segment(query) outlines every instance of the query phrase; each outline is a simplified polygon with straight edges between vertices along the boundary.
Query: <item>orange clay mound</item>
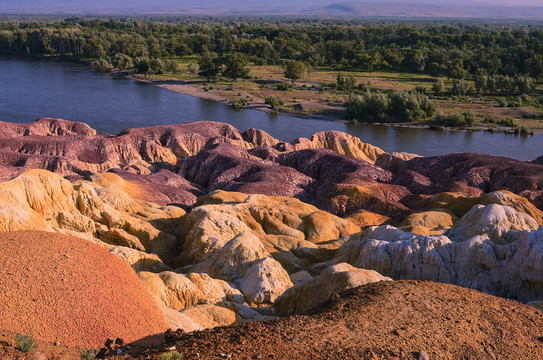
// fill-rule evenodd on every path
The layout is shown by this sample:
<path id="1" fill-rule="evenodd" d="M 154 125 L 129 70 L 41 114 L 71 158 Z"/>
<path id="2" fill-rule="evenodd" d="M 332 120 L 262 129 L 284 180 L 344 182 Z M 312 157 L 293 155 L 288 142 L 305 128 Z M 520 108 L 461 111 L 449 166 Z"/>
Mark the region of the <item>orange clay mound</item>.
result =
<path id="1" fill-rule="evenodd" d="M 121 337 L 126 343 L 147 338 L 165 331 L 168 326 L 160 310 L 131 268 L 121 260 L 100 247 L 85 240 L 69 236 L 39 231 L 22 231 L 0 234 L 0 330 L 29 334 L 42 341 L 60 341 L 63 345 L 100 347 L 107 338 Z"/>

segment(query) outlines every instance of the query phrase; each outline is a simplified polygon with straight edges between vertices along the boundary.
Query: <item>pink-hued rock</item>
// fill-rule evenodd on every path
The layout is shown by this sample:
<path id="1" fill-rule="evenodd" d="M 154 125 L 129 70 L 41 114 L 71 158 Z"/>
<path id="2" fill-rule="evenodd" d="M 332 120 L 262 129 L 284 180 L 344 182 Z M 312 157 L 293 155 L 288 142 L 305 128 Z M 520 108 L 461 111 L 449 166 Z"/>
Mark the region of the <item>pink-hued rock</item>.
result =
<path id="1" fill-rule="evenodd" d="M 34 122 L 26 124 L 0 122 L 0 136 L 10 136 L 14 137 L 35 135 L 40 136 L 51 136 L 72 135 L 93 136 L 97 134 L 95 130 L 85 123 L 53 118 L 43 118 Z"/>
<path id="2" fill-rule="evenodd" d="M 178 163 L 180 175 L 193 182 L 200 184 L 209 191 L 218 189 L 232 191 L 270 195 L 294 197 L 312 182 L 311 178 L 287 166 L 282 166 L 270 161 L 264 161 L 257 157 L 251 155 L 244 149 L 228 144 L 218 144 L 195 156 L 183 159 Z"/>
<path id="3" fill-rule="evenodd" d="M 229 142 L 244 147 L 253 147 L 242 139 L 241 133 L 230 125 L 211 122 L 203 122 L 146 128 L 128 129 L 115 136 L 104 134 L 96 135 L 96 132 L 85 124 L 55 119 L 42 119 L 30 124 L 22 124 L 0 123 L 0 162 L 4 167 L 41 168 L 64 175 L 85 174 L 133 167 L 152 168 L 159 164 L 168 164 L 172 166 L 182 157 L 194 155 L 210 144 L 220 142 Z M 1 179 L 8 179 L 5 175 Z"/>
<path id="4" fill-rule="evenodd" d="M 261 130 L 251 128 L 242 133 L 231 125 L 214 122 L 201 122 L 125 130 L 117 135 L 98 134 L 86 124 L 58 119 L 41 119 L 30 124 L 0 123 L 0 180 L 8 180 L 29 169 L 45 169 L 61 175 L 71 181 L 83 180 L 96 173 L 112 172 L 146 190 L 140 199 L 162 205 L 173 204 L 189 210 L 200 196 L 214 190 L 236 191 L 251 194 L 294 197 L 337 215 L 346 216 L 363 210 L 389 218 L 397 225 L 413 211 L 424 210 L 422 195 L 449 192 L 472 197 L 479 197 L 491 191 L 507 190 L 524 196 L 540 209 L 543 205 L 543 166 L 539 158 L 533 162 L 523 162 L 511 159 L 475 154 L 460 154 L 426 158 L 404 153 L 386 153 L 347 134 L 335 131 L 325 131 L 314 134 L 311 139 L 300 138 L 289 144 L 280 141 Z"/>
<path id="5" fill-rule="evenodd" d="M 478 154 L 466 153 L 424 158 L 416 158 L 406 162 L 406 168 L 428 178 L 430 182 L 421 192 L 432 193 L 447 191 L 457 183 L 478 189 L 483 192 L 488 192 L 502 190 L 508 190 L 514 193 L 519 193 L 525 190 L 543 190 L 543 164 L 524 162 L 509 158 Z M 410 189 L 410 184 L 402 184 Z"/>

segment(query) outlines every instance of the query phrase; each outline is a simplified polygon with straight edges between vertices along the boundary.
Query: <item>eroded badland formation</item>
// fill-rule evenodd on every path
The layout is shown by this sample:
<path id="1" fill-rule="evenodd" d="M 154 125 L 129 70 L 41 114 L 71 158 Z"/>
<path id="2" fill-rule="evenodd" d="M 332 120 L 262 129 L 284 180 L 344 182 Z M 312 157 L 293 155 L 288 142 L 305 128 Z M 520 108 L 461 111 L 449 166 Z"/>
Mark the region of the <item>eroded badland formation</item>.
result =
<path id="1" fill-rule="evenodd" d="M 129 358 L 159 358 L 161 352 L 177 350 L 190 358 L 290 359 L 417 358 L 482 359 L 543 358 L 543 313 L 535 308 L 543 295 L 543 156 L 529 162 L 477 154 L 459 154 L 428 158 L 406 153 L 389 153 L 341 132 L 324 132 L 286 144 L 257 129 L 240 132 L 228 124 L 205 122 L 127 130 L 117 135 L 98 134 L 85 124 L 56 119 L 42 119 L 30 124 L 0 123 L 0 243 L 0 331 L 5 339 L 0 356 L 27 357 L 13 349 L 12 333 L 33 334 L 46 358 L 71 358 L 74 348 L 99 348 L 108 337 L 146 344 L 164 343 L 163 333 L 170 327 L 188 332 L 238 324 L 234 326 L 175 336 L 169 345 L 119 356 Z"/>

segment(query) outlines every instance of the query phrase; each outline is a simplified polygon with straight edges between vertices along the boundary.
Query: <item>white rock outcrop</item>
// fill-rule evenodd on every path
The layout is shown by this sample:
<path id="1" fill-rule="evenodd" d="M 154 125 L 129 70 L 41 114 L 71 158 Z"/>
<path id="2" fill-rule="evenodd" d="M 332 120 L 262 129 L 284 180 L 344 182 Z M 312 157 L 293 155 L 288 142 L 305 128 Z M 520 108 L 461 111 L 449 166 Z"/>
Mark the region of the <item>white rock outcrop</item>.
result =
<path id="1" fill-rule="evenodd" d="M 446 236 L 417 235 L 405 232 L 390 226 L 372 227 L 361 233 L 350 236 L 348 241 L 339 249 L 335 262 L 346 262 L 358 268 L 371 269 L 394 279 L 414 279 L 429 280 L 454 284 L 468 287 L 496 295 L 513 298 L 525 301 L 539 299 L 543 293 L 543 227 L 538 229 L 535 220 L 528 215 L 507 206 L 495 205 L 477 205 L 455 224 Z"/>

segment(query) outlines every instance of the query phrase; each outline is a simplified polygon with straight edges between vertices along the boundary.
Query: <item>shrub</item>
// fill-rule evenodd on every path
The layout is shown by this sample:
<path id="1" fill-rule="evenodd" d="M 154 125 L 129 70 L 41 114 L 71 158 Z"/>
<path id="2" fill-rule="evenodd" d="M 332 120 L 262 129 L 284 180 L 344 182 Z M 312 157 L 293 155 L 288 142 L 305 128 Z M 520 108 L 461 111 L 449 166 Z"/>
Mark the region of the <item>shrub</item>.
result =
<path id="1" fill-rule="evenodd" d="M 343 91 L 352 91 L 356 86 L 356 79 L 354 75 L 350 75 L 344 76 L 340 71 L 337 76 L 336 85 L 338 90 Z"/>
<path id="2" fill-rule="evenodd" d="M 347 110 L 349 118 L 358 119 L 365 119 L 369 117 L 374 117 L 380 120 L 387 118 L 389 113 L 390 103 L 390 99 L 388 95 L 384 93 L 366 92 L 364 94 L 358 95 L 351 94 L 351 95 L 347 104 Z"/>
<path id="3" fill-rule="evenodd" d="M 476 120 L 476 114 L 474 113 L 470 110 L 467 111 L 463 113 L 464 121 L 467 126 L 473 126 Z"/>
<path id="4" fill-rule="evenodd" d="M 280 84 L 276 84 L 275 89 L 279 91 L 292 91 L 293 87 L 292 84 L 284 83 L 278 83 Z"/>
<path id="5" fill-rule="evenodd" d="M 86 360 L 95 359 L 99 352 L 98 350 L 92 349 L 82 349 L 80 353 L 81 357 L 81 358 Z"/>
<path id="6" fill-rule="evenodd" d="M 483 122 L 486 123 L 495 123 L 497 122 L 496 118 L 492 117 L 488 117 L 488 116 L 484 118 Z"/>
<path id="7" fill-rule="evenodd" d="M 472 126 L 475 122 L 476 116 L 472 111 L 467 111 L 463 113 L 455 113 L 446 115 L 444 114 L 439 114 L 435 116 L 434 121 L 438 125 L 450 127 L 455 127 Z M 486 118 L 484 122 L 491 122 L 490 118 Z"/>
<path id="8" fill-rule="evenodd" d="M 416 92 L 396 91 L 391 94 L 374 92 L 366 92 L 360 95 L 351 94 L 347 106 L 347 110 L 349 118 L 364 119 L 369 117 L 373 117 L 380 120 L 385 119 L 390 115 L 395 115 L 401 118 L 405 121 L 412 121 L 431 116 L 435 113 L 435 106 L 431 100 L 426 95 Z"/>
<path id="9" fill-rule="evenodd" d="M 269 96 L 265 98 L 265 104 L 266 104 L 270 105 L 272 109 L 276 112 L 277 112 L 280 106 L 284 105 L 284 101 L 279 98 L 274 96 Z"/>
<path id="10" fill-rule="evenodd" d="M 506 107 L 507 105 L 507 100 L 505 98 L 501 97 L 498 99 L 499 107 Z"/>
<path id="11" fill-rule="evenodd" d="M 28 335 L 16 334 L 15 340 L 16 348 L 21 351 L 25 353 L 28 353 L 34 350 L 38 345 L 37 343 L 31 335 Z"/>
<path id="12" fill-rule="evenodd" d="M 237 100 L 232 103 L 233 108 L 236 110 L 238 110 L 245 106 L 249 103 L 249 100 L 247 98 L 244 98 Z"/>
<path id="13" fill-rule="evenodd" d="M 520 134 L 525 135 L 527 135 L 530 131 L 529 129 L 525 127 L 521 127 L 520 130 Z"/>
<path id="14" fill-rule="evenodd" d="M 523 94 L 518 97 L 518 101 L 520 102 L 521 106 L 532 106 L 536 107 L 539 106 L 539 102 L 534 98 L 532 96 L 525 94 Z"/>
<path id="15" fill-rule="evenodd" d="M 454 113 L 452 114 L 447 114 L 449 115 L 441 114 L 437 114 L 434 119 L 435 123 L 444 126 L 450 127 L 454 127 L 463 126 L 464 124 L 464 119 L 461 113 Z"/>
<path id="16" fill-rule="evenodd" d="M 161 354 L 159 359 L 162 360 L 177 360 L 184 359 L 184 356 L 180 353 L 176 351 L 171 351 L 173 352 L 163 353 Z"/>
<path id="17" fill-rule="evenodd" d="M 422 94 L 426 94 L 426 88 L 421 86 L 416 86 L 415 88 L 415 92 Z"/>
<path id="18" fill-rule="evenodd" d="M 502 119 L 499 122 L 500 125 L 516 128 L 518 127 L 518 125 L 515 121 L 515 120 L 509 117 L 508 118 Z"/>
<path id="19" fill-rule="evenodd" d="M 358 84 L 357 89 L 358 90 L 364 92 L 371 91 L 371 85 L 370 81 L 366 81 L 368 82 L 362 82 Z"/>
<path id="20" fill-rule="evenodd" d="M 398 116 L 407 121 L 413 121 L 434 115 L 436 109 L 433 103 L 426 95 L 416 92 L 412 93 L 408 92 L 395 92 L 390 96 L 391 104 L 391 114 Z"/>

